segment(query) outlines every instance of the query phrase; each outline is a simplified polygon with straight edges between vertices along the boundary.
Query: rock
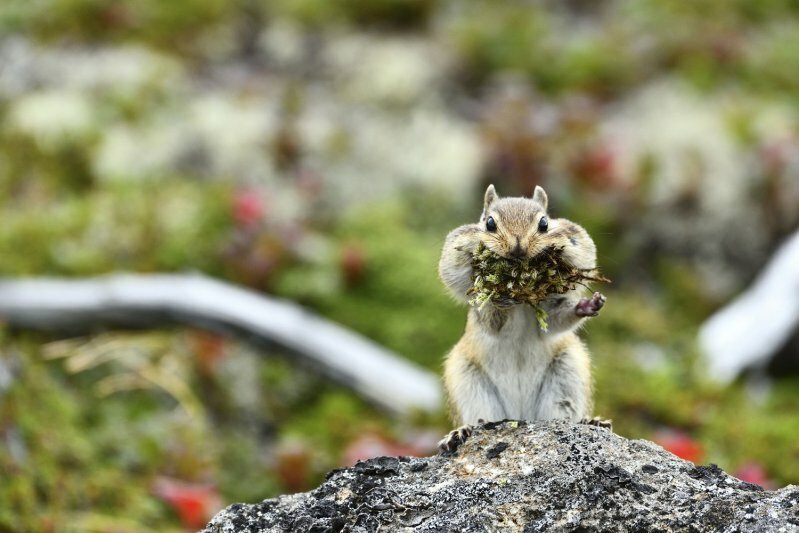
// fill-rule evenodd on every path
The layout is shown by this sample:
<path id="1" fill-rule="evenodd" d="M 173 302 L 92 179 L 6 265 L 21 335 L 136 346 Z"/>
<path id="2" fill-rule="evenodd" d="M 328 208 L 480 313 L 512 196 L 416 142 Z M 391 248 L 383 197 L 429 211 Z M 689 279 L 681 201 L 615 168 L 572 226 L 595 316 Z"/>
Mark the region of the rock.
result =
<path id="1" fill-rule="evenodd" d="M 615 531 L 691 530 L 696 531 L 799 531 L 799 487 L 789 486 L 773 492 L 731 477 L 715 465 L 699 466 L 680 459 L 647 440 L 629 440 L 601 428 L 562 421 L 528 422 L 505 421 L 485 424 L 475 429 L 471 437 L 453 455 L 424 458 L 381 457 L 359 462 L 355 466 L 331 471 L 322 485 L 311 492 L 282 496 L 255 504 L 235 504 L 220 512 L 208 525 L 205 532 L 271 531 L 347 531 L 351 532 L 396 531 Z"/>

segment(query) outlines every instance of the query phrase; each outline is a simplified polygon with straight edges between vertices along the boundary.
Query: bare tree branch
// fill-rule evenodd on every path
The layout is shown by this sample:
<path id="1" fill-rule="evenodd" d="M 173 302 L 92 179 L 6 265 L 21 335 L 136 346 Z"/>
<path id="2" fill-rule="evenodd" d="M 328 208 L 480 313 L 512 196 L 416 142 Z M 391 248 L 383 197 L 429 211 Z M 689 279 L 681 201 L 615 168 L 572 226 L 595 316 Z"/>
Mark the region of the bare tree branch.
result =
<path id="1" fill-rule="evenodd" d="M 699 333 L 699 343 L 709 362 L 711 376 L 723 382 L 730 382 L 748 367 L 763 368 L 799 327 L 799 231 L 785 241 L 750 287 L 732 302 L 712 315 L 701 327 Z"/>
<path id="2" fill-rule="evenodd" d="M 197 274 L 171 275 L 148 275 L 117 274 L 103 277 L 76 280 L 43 278 L 0 280 L 0 318 L 11 326 L 41 330 L 83 332 L 109 327 L 157 328 L 169 324 L 183 324 L 218 332 L 232 334 L 254 344 L 280 347 L 297 357 L 298 362 L 310 364 L 328 377 L 354 390 L 368 400 L 395 414 L 402 415 L 417 410 L 433 412 L 441 407 L 441 391 L 438 378 L 432 373 L 398 356 L 366 338 L 313 314 L 296 304 L 280 300 Z"/>

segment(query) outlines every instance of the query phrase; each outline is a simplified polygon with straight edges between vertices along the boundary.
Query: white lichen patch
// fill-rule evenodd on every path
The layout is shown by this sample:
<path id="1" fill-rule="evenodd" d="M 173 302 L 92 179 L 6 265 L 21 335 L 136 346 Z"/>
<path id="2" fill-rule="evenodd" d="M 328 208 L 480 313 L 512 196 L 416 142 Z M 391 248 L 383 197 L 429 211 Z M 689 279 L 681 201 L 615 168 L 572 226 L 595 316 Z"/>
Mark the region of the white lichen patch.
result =
<path id="1" fill-rule="evenodd" d="M 76 91 L 44 90 L 27 94 L 17 99 L 9 114 L 7 127 L 17 133 L 32 138 L 42 150 L 53 151 L 65 146 L 86 142 L 98 128 L 96 109 L 87 95 Z"/>
<path id="2" fill-rule="evenodd" d="M 354 100 L 392 105 L 405 105 L 417 102 L 435 93 L 435 85 L 443 78 L 446 62 L 441 49 L 433 46 L 427 41 L 406 37 L 391 38 L 356 35 L 337 39 L 326 49 L 326 60 L 337 81 L 348 96 Z"/>
<path id="3" fill-rule="evenodd" d="M 335 497 L 335 502 L 341 502 L 346 500 L 352 497 L 353 493 L 350 488 L 346 486 L 336 492 Z"/>

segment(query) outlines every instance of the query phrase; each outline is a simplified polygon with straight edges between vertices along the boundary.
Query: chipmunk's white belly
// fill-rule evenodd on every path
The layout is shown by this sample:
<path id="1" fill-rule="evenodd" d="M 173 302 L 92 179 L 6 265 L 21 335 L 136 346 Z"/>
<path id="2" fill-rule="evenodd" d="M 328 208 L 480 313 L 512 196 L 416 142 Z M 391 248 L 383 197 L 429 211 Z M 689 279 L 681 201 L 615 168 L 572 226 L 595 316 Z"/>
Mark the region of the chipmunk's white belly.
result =
<path id="1" fill-rule="evenodd" d="M 490 336 L 486 341 L 487 353 L 491 355 L 486 358 L 484 369 L 500 394 L 507 417 L 513 419 L 545 419 L 555 417 L 554 406 L 545 405 L 541 400 L 546 400 L 546 395 L 542 393 L 553 356 L 553 341 L 557 339 L 547 335 L 540 335 L 534 311 L 530 306 L 515 306 L 510 312 L 506 323 L 498 334 Z"/>

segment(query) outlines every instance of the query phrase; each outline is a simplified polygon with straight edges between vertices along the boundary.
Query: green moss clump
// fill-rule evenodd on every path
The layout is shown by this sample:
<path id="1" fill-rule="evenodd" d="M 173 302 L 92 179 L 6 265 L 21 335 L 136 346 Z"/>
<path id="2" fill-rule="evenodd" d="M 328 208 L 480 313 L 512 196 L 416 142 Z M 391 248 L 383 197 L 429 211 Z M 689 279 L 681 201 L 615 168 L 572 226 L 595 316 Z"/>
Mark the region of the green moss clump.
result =
<path id="1" fill-rule="evenodd" d="M 588 282 L 610 282 L 596 270 L 575 268 L 563 258 L 563 247 L 551 246 L 536 256 L 517 260 L 503 257 L 491 251 L 481 243 L 473 255 L 473 285 L 468 292 L 470 304 L 481 308 L 490 301 L 497 302 L 512 301 L 529 304 L 535 308 L 539 325 L 543 331 L 547 330 L 547 314 L 538 304 L 551 294 L 562 294 Z"/>

